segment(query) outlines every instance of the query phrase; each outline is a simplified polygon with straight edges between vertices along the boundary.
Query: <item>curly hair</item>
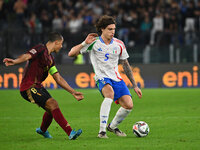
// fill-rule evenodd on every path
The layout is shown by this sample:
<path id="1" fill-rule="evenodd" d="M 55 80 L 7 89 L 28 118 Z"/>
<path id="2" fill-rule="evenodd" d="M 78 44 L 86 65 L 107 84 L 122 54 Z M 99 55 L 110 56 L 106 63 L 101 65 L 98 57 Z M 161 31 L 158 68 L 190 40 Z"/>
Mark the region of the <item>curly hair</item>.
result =
<path id="1" fill-rule="evenodd" d="M 101 17 L 98 21 L 95 26 L 98 33 L 99 34 L 101 35 L 102 33 L 101 29 L 105 29 L 108 25 L 112 24 L 116 24 L 115 19 L 111 16 L 105 15 Z"/>

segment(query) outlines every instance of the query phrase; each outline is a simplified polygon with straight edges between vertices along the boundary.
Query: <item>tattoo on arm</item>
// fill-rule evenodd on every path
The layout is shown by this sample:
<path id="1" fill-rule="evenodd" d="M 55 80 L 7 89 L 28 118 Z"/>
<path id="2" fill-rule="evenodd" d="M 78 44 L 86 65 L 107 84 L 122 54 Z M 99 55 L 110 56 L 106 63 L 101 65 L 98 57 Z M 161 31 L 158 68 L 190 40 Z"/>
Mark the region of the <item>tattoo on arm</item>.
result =
<path id="1" fill-rule="evenodd" d="M 137 87 L 137 85 L 133 76 L 133 72 L 132 72 L 131 68 L 127 59 L 123 60 L 121 60 L 121 63 L 123 67 L 124 71 L 126 75 L 129 79 L 131 82 L 133 86 L 133 88 Z"/>

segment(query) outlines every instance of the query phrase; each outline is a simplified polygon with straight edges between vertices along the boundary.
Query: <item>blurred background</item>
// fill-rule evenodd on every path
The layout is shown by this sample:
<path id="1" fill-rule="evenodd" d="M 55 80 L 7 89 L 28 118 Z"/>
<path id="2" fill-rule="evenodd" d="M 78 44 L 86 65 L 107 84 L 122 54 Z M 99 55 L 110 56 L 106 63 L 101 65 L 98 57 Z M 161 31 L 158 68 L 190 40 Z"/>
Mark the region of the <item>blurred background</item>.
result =
<path id="1" fill-rule="evenodd" d="M 67 54 L 71 47 L 83 41 L 88 33 L 92 32 L 96 32 L 94 25 L 99 17 L 105 14 L 115 16 L 117 23 L 116 37 L 124 41 L 125 44 L 130 55 L 129 61 L 135 63 L 185 63 L 198 62 L 200 59 L 199 45 L 200 21 L 200 1 L 196 0 L 100 0 L 28 0 L 0 0 L 0 54 L 1 60 L 5 57 L 10 57 L 15 58 L 19 55 L 38 43 L 42 43 L 46 42 L 46 36 L 48 32 L 53 30 L 61 32 L 65 39 L 64 46 L 60 54 L 56 56 L 56 61 L 58 64 L 73 63 L 73 59 L 67 57 Z M 83 63 L 88 63 L 88 59 L 86 58 Z"/>
<path id="2" fill-rule="evenodd" d="M 200 63 L 200 1 L 196 0 L 72 0 L 0 0 L 0 64 L 3 64 L 2 61 L 5 57 L 15 58 L 29 49 L 36 44 L 41 43 L 45 43 L 47 40 L 47 33 L 50 31 L 59 31 L 63 36 L 65 40 L 61 52 L 55 55 L 57 65 L 62 65 L 81 64 L 86 65 L 90 64 L 87 54 L 77 59 L 69 58 L 67 55 L 72 46 L 81 43 L 90 32 L 96 32 L 94 25 L 100 16 L 105 15 L 105 14 L 114 16 L 116 18 L 117 26 L 115 37 L 120 39 L 124 42 L 130 56 L 129 61 L 132 64 L 137 64 L 142 65 L 147 64 L 170 64 L 175 65 L 184 64 L 184 65 L 193 64 L 189 66 L 191 75 L 194 72 L 198 73 L 198 65 L 192 70 L 193 65 Z M 158 69 L 163 67 L 158 65 Z"/>

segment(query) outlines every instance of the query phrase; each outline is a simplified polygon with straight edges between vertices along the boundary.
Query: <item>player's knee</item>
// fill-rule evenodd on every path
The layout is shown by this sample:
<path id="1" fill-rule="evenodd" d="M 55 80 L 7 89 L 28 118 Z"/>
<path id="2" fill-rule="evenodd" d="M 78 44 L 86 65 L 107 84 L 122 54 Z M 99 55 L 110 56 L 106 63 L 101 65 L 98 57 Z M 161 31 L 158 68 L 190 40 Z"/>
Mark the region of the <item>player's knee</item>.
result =
<path id="1" fill-rule="evenodd" d="M 115 99 L 114 98 L 114 92 L 112 87 L 108 84 L 106 84 L 102 90 L 102 93 L 105 98 Z"/>
<path id="2" fill-rule="evenodd" d="M 54 106 L 54 109 L 58 108 L 58 104 L 56 100 L 53 100 L 52 105 L 53 108 Z"/>
<path id="3" fill-rule="evenodd" d="M 110 91 L 105 91 L 107 92 L 103 92 L 104 97 L 107 98 L 114 99 L 114 92 Z"/>
<path id="4" fill-rule="evenodd" d="M 125 106 L 125 110 L 126 109 L 132 110 L 133 108 L 133 103 L 131 101 L 129 104 L 128 102 Z"/>
<path id="5" fill-rule="evenodd" d="M 110 93 L 105 96 L 107 98 L 114 99 L 114 94 Z"/>
<path id="6" fill-rule="evenodd" d="M 127 109 L 132 110 L 133 108 L 133 103 L 132 103 L 128 105 L 127 108 Z"/>
<path id="7" fill-rule="evenodd" d="M 51 111 L 52 111 L 58 108 L 59 107 L 57 101 L 52 98 L 50 98 L 46 103 L 46 108 Z"/>

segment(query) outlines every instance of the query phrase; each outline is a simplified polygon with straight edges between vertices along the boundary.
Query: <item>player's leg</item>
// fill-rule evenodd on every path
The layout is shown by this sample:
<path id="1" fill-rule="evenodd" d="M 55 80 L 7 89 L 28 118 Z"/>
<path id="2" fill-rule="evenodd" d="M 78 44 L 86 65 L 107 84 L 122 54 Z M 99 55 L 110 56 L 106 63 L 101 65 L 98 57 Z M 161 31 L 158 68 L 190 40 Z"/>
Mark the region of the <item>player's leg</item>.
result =
<path id="1" fill-rule="evenodd" d="M 33 87 L 25 91 L 22 91 L 20 92 L 22 97 L 29 102 L 33 103 L 33 104 L 37 103 L 36 104 L 44 108 L 45 103 L 47 99 L 51 97 L 49 93 L 43 88 L 35 88 Z M 46 112 L 45 112 L 43 116 L 41 127 L 36 129 L 36 132 L 42 135 L 46 138 L 52 138 L 52 137 L 47 130 L 51 123 L 53 118 L 51 114 L 52 113 Z"/>
<path id="2" fill-rule="evenodd" d="M 109 116 L 111 105 L 113 101 L 114 96 L 114 92 L 112 86 L 109 84 L 105 84 L 102 89 L 101 91 L 103 96 L 104 96 L 104 99 L 101 105 L 100 110 L 100 128 L 98 136 L 100 138 L 108 138 L 106 134 L 106 127 Z"/>
<path id="3" fill-rule="evenodd" d="M 72 130 L 71 126 L 69 124 L 65 118 L 64 117 L 58 105 L 57 101 L 52 98 L 51 98 L 47 100 L 45 105 L 45 109 L 48 111 L 50 111 L 52 115 L 55 120 L 66 133 L 69 137 L 69 139 L 73 139 L 72 140 L 77 138 L 82 132 L 82 131 L 80 128 L 78 131 Z"/>
<path id="4" fill-rule="evenodd" d="M 40 127 L 40 129 L 44 132 L 47 130 L 51 123 L 53 119 L 53 116 L 51 115 L 52 114 L 46 111 L 43 116 L 42 123 Z"/>
<path id="5" fill-rule="evenodd" d="M 45 110 L 50 111 L 54 119 L 67 134 L 69 136 L 72 130 L 72 129 L 65 118 L 64 117 L 58 105 L 57 101 L 52 98 L 49 98 L 46 102 L 45 106 Z"/>
<path id="6" fill-rule="evenodd" d="M 125 95 L 121 97 L 118 101 L 121 106 L 118 110 L 110 126 L 112 128 L 116 128 L 127 116 L 132 110 L 133 106 L 132 98 L 129 95 Z"/>
<path id="7" fill-rule="evenodd" d="M 133 104 L 130 92 L 123 80 L 119 82 L 114 82 L 113 84 L 114 94 L 115 92 L 114 98 L 115 102 L 116 102 L 121 105 L 121 106 L 117 112 L 111 123 L 112 124 L 109 124 L 107 129 L 112 132 L 119 136 L 126 136 L 126 134 L 119 130 L 117 127 L 126 117 L 131 111 L 133 107 Z"/>
<path id="8" fill-rule="evenodd" d="M 111 123 L 111 124 L 108 125 L 107 129 L 112 132 L 113 132 L 118 136 L 126 136 L 126 134 L 122 132 L 122 131 L 118 129 L 118 125 L 123 121 L 132 110 L 133 105 L 131 97 L 129 95 L 125 95 L 121 97 L 118 101 L 121 106 L 118 110 L 116 114 Z"/>
<path id="9" fill-rule="evenodd" d="M 47 130 L 51 123 L 53 118 L 51 114 L 52 113 L 46 112 L 45 112 L 43 116 L 42 123 L 39 129 L 38 127 L 36 130 L 36 132 L 42 135 L 46 138 L 52 138 L 52 137 Z"/>
<path id="10" fill-rule="evenodd" d="M 57 101 L 53 99 L 46 89 L 44 88 L 30 88 L 30 89 L 26 91 L 26 93 L 27 97 L 26 97 L 22 95 L 25 99 L 28 98 L 27 100 L 31 102 L 32 103 L 36 103 L 48 112 L 43 115 L 43 121 L 41 127 L 36 129 L 36 132 L 42 135 L 46 138 L 51 138 L 51 136 L 48 131 L 43 132 L 41 128 L 44 128 L 45 131 L 49 126 L 51 123 L 53 117 L 56 121 L 70 137 L 70 139 L 74 139 L 82 133 L 82 130 L 75 131 L 71 129 L 71 128 L 66 120 L 62 114 L 59 108 Z M 73 136 L 70 136 L 70 135 L 72 132 Z"/>

